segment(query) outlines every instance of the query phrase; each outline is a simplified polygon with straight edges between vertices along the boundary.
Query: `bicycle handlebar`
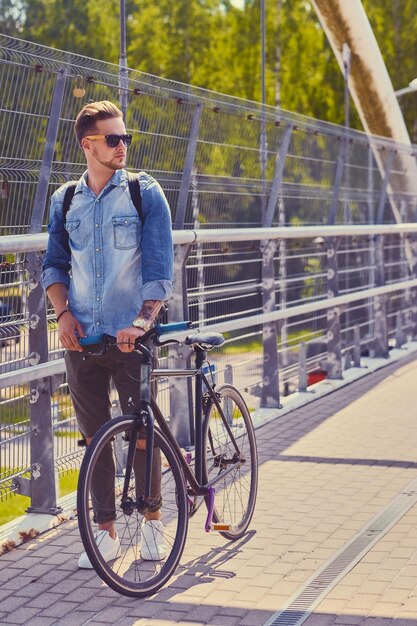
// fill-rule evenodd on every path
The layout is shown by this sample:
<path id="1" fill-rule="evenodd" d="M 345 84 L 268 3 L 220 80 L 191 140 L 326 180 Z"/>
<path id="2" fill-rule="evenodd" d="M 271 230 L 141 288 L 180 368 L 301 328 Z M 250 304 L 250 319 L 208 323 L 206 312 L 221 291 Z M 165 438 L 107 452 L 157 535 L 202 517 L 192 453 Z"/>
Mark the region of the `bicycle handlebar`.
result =
<path id="1" fill-rule="evenodd" d="M 165 324 L 156 324 L 155 327 L 148 331 L 143 336 L 138 339 L 145 340 L 152 337 L 156 337 L 173 332 L 178 332 L 187 330 L 191 328 L 192 322 L 188 321 L 180 321 L 182 322 L 177 322 Z M 79 339 L 79 342 L 82 347 L 86 347 L 92 345 L 96 345 L 102 343 L 105 338 L 108 338 L 108 343 L 114 343 L 111 339 L 115 340 L 109 335 L 103 334 L 94 335 L 87 337 L 83 337 Z"/>
<path id="2" fill-rule="evenodd" d="M 159 336 L 172 332 L 177 332 L 184 331 L 190 329 L 192 325 L 192 321 L 179 321 L 181 322 L 176 322 L 165 324 L 156 324 L 155 327 L 156 334 Z"/>
<path id="3" fill-rule="evenodd" d="M 99 335 L 95 335 L 87 337 L 83 337 L 79 338 L 79 342 L 82 347 L 85 347 L 90 345 L 94 345 L 98 344 L 102 342 L 104 337 L 104 334 L 97 334 Z"/>

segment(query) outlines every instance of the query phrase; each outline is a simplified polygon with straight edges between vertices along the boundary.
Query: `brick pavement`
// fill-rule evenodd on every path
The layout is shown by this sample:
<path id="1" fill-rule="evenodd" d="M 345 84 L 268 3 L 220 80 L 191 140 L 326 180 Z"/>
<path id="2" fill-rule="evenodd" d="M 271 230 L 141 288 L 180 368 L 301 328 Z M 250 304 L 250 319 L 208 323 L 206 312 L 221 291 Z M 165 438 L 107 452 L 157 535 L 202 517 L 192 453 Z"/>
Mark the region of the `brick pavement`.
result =
<path id="1" fill-rule="evenodd" d="M 205 535 L 200 519 L 193 518 L 180 568 L 168 585 L 152 598 L 139 600 L 122 597 L 106 587 L 94 572 L 77 570 L 77 556 L 82 549 L 75 519 L 53 529 L 0 557 L 0 625 L 17 624 L 75 626 L 84 624 L 130 626 L 171 626 L 175 624 L 191 626 L 262 626 L 276 611 L 284 608 L 290 597 L 296 596 L 307 580 L 374 516 L 417 477 L 417 430 L 414 425 L 417 404 L 415 397 L 417 365 L 411 356 L 292 412 L 257 430 L 260 459 L 260 485 L 257 506 L 250 532 L 234 544 L 215 534 Z M 415 506 L 394 526 L 326 596 L 304 623 L 308 626 L 417 626 L 417 511 Z"/>

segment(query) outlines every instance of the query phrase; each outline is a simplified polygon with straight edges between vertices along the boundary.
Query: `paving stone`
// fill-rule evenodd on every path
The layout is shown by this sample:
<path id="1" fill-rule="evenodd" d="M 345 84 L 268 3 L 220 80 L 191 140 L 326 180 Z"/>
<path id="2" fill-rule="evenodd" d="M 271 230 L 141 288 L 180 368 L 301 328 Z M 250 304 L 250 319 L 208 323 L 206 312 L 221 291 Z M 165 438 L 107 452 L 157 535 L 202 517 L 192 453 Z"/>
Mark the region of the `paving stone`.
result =
<path id="1" fill-rule="evenodd" d="M 75 590 L 83 587 L 82 581 L 78 579 L 74 579 L 72 576 L 65 579 L 61 580 L 54 585 L 52 585 L 52 581 L 47 583 L 52 591 L 56 593 L 61 592 L 67 594 Z M 45 577 L 41 578 L 41 582 L 44 582 Z M 52 573 L 48 578 L 53 578 Z M 91 596 L 91 589 L 90 594 Z"/>
<path id="2" fill-rule="evenodd" d="M 334 622 L 337 615 L 333 614 L 328 614 L 319 613 L 310 615 L 304 623 L 305 626 L 331 626 Z"/>
<path id="3" fill-rule="evenodd" d="M 95 613 L 91 612 L 79 611 L 75 610 L 72 611 L 64 617 L 60 618 L 58 622 L 55 621 L 56 624 L 60 626 L 82 626 L 85 624 L 97 625 L 97 622 L 95 620 Z"/>
<path id="4" fill-rule="evenodd" d="M 128 608 L 125 604 L 123 608 L 127 610 L 127 615 L 132 615 L 136 610 L 140 615 L 142 617 L 147 618 L 151 618 L 157 615 L 163 611 L 167 608 L 167 604 L 161 602 L 149 600 L 145 600 L 141 601 L 139 605 L 137 600 L 133 600 L 133 601 Z M 184 602 L 185 610 L 190 610 L 190 605 L 185 603 Z M 124 599 L 117 602 L 118 606 L 122 606 Z M 172 611 L 175 613 L 177 611 Z"/>
<path id="5" fill-rule="evenodd" d="M 1 606 L 1 610 L 3 611 L 12 612 L 20 608 L 24 602 L 22 602 L 22 598 L 17 595 L 18 594 L 13 594 L 2 601 Z"/>
<path id="6" fill-rule="evenodd" d="M 0 571 L 0 582 L 3 587 L 3 583 L 5 583 L 9 581 L 14 579 L 22 574 L 22 570 L 21 569 L 17 569 L 13 563 L 13 567 L 9 567 L 5 568 Z"/>
<path id="7" fill-rule="evenodd" d="M 227 606 L 229 607 L 224 607 L 220 610 L 219 615 L 224 616 L 228 616 L 237 617 L 241 618 L 249 612 L 245 609 L 241 607 L 237 606 Z"/>
<path id="8" fill-rule="evenodd" d="M 8 586 L 12 582 L 13 582 L 13 590 L 17 592 L 21 597 L 30 598 L 36 597 L 43 593 L 48 591 L 50 585 L 41 583 L 37 581 L 32 581 L 31 579 L 27 582 L 20 581 L 20 587 L 19 584 L 19 579 L 13 579 L 15 581 L 10 581 L 4 586 Z"/>
<path id="9" fill-rule="evenodd" d="M 94 613 L 98 613 L 114 602 L 113 598 L 105 597 L 94 596 L 84 602 L 82 606 L 79 606 L 79 610 L 83 610 L 84 606 L 87 611 L 93 611 Z"/>
<path id="10" fill-rule="evenodd" d="M 49 592 L 41 595 L 37 597 L 34 597 L 29 600 L 27 604 L 28 607 L 40 608 L 47 608 L 55 603 L 60 601 L 64 597 L 60 594 L 54 594 Z"/>
<path id="11" fill-rule="evenodd" d="M 29 625 L 32 626 L 51 626 L 57 623 L 55 618 L 48 618 L 44 616 L 42 617 L 37 616 L 35 617 L 31 617 L 30 620 Z"/>
<path id="12" fill-rule="evenodd" d="M 46 616 L 47 617 L 62 617 L 72 611 L 76 610 L 78 607 L 77 603 L 73 602 L 67 602 L 62 600 L 55 604 L 50 606 L 46 609 L 45 609 L 40 613 L 40 617 Z"/>
<path id="13" fill-rule="evenodd" d="M 110 623 L 117 623 L 117 619 L 118 620 L 122 618 L 129 613 L 129 609 L 125 607 L 111 607 L 104 610 L 105 611 L 100 611 L 96 616 L 98 621 L 106 624 Z"/>
<path id="14" fill-rule="evenodd" d="M 217 615 L 208 622 L 208 626 L 241 626 L 242 623 L 240 618 L 236 617 L 228 616 Z"/>
<path id="15" fill-rule="evenodd" d="M 31 622 L 39 612 L 39 609 L 33 608 L 22 607 L 5 616 L 2 617 L 2 621 L 6 624 L 30 624 Z"/>
<path id="16" fill-rule="evenodd" d="M 369 612 L 369 615 L 384 618 L 394 618 L 397 614 L 404 606 L 400 603 L 387 603 L 383 601 L 382 597 L 379 602 L 374 605 Z"/>
<path id="17" fill-rule="evenodd" d="M 360 615 L 354 616 L 350 614 L 345 614 L 343 615 L 337 615 L 333 622 L 333 626 L 358 626 L 362 624 L 364 620 L 364 616 Z"/>
<path id="18" fill-rule="evenodd" d="M 65 593 L 65 599 L 68 601 L 83 603 L 91 599 L 91 590 L 83 588 L 77 588 L 70 592 Z"/>

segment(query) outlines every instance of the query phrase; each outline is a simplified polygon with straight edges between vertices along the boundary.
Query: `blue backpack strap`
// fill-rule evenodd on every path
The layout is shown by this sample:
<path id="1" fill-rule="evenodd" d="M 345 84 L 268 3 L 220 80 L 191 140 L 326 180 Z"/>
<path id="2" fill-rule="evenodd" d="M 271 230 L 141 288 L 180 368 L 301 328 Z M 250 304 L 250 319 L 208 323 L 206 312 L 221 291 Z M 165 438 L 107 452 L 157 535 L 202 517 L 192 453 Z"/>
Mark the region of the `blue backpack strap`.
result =
<path id="1" fill-rule="evenodd" d="M 135 173 L 127 172 L 130 196 L 133 203 L 137 211 L 139 217 L 143 225 L 145 220 L 142 209 L 142 202 L 141 195 L 139 178 L 139 174 Z"/>
<path id="2" fill-rule="evenodd" d="M 71 181 L 68 185 L 66 190 L 65 193 L 63 203 L 63 221 L 65 225 L 66 220 L 66 216 L 70 207 L 75 191 L 78 181 Z"/>

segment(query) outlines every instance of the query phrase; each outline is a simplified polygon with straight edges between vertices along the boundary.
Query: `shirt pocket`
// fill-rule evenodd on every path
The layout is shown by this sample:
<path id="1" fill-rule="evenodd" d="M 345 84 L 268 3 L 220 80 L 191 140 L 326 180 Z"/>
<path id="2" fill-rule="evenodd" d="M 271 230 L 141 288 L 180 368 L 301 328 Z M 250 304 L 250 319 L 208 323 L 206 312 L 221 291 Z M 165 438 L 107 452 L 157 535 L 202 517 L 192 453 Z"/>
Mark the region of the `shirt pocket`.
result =
<path id="1" fill-rule="evenodd" d="M 130 249 L 139 246 L 139 216 L 120 216 L 118 217 L 113 217 L 112 220 L 113 225 L 114 247 L 117 249 Z"/>
<path id="2" fill-rule="evenodd" d="M 80 219 L 67 219 L 65 223 L 65 228 L 69 235 L 70 247 L 74 250 L 78 250 L 84 248 L 86 244 L 85 238 L 86 240 L 85 234 L 82 227 L 80 227 L 81 221 Z"/>

